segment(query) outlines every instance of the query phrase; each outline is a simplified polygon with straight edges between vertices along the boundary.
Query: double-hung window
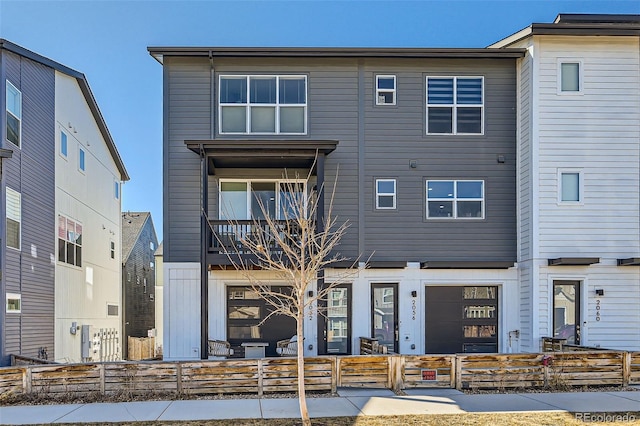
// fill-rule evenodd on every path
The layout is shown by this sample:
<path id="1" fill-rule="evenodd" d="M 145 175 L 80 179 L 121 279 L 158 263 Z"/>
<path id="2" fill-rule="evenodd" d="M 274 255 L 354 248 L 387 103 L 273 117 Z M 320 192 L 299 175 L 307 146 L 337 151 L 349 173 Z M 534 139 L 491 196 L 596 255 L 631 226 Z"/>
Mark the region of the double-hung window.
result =
<path id="1" fill-rule="evenodd" d="M 6 241 L 7 247 L 13 248 L 19 250 L 21 249 L 21 193 L 18 192 L 6 186 Z"/>
<path id="2" fill-rule="evenodd" d="M 21 142 L 21 126 L 22 104 L 22 94 L 16 87 L 7 80 L 6 83 L 6 139 L 20 148 Z"/>
<path id="3" fill-rule="evenodd" d="M 396 209 L 396 179 L 376 179 L 376 209 Z"/>
<path id="4" fill-rule="evenodd" d="M 236 220 L 263 219 L 267 216 L 282 220 L 297 219 L 300 208 L 306 212 L 306 196 L 305 181 L 301 180 L 283 181 L 253 180 L 221 180 L 220 185 L 220 220 Z"/>
<path id="5" fill-rule="evenodd" d="M 484 89 L 483 77 L 427 77 L 427 134 L 483 134 Z"/>
<path id="6" fill-rule="evenodd" d="M 307 130 L 307 96 L 306 91 L 307 81 L 306 76 L 296 75 L 257 75 L 253 76 L 225 75 L 220 77 L 219 92 L 219 128 L 221 134 L 305 134 Z"/>
<path id="7" fill-rule="evenodd" d="M 449 219 L 480 219 L 484 218 L 484 181 L 480 180 L 427 180 L 427 218 L 432 219 L 448 218 Z"/>
<path id="8" fill-rule="evenodd" d="M 396 75 L 376 75 L 376 105 L 396 105 Z"/>
<path id="9" fill-rule="evenodd" d="M 77 266 L 82 266 L 82 225 L 79 223 L 59 214 L 58 221 L 58 261 Z"/>

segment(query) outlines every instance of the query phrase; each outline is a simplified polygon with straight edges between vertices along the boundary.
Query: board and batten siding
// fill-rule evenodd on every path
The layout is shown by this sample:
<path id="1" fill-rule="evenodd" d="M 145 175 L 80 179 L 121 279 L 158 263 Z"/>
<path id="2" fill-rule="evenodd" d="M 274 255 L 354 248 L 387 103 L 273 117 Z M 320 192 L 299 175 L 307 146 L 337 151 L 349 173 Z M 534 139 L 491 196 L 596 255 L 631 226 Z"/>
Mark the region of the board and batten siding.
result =
<path id="1" fill-rule="evenodd" d="M 163 359 L 167 360 L 200 359 L 200 268 L 200 263 L 168 263 L 164 262 L 164 276 L 163 321 L 164 341 Z"/>
<path id="2" fill-rule="evenodd" d="M 590 256 L 606 258 L 633 257 L 640 252 L 639 194 L 640 164 L 640 73 L 638 38 L 614 37 L 607 38 L 585 37 L 578 39 L 546 39 L 539 53 L 539 150 L 540 256 L 544 258 L 566 256 Z M 558 201 L 558 168 L 576 168 L 582 170 L 584 181 L 583 204 L 574 206 L 560 205 Z M 563 59 L 581 61 L 583 74 L 583 90 L 581 94 L 558 94 L 558 62 Z"/>
<path id="3" fill-rule="evenodd" d="M 41 348 L 46 348 L 49 358 L 53 358 L 54 346 L 53 320 L 54 312 L 54 266 L 51 259 L 55 252 L 54 241 L 55 230 L 54 193 L 55 170 L 54 161 L 54 125 L 55 81 L 53 69 L 8 51 L 3 51 L 4 76 L 22 92 L 21 147 L 16 147 L 3 138 L 3 147 L 13 151 L 13 157 L 3 161 L 4 185 L 21 193 L 21 250 L 2 247 L 6 254 L 2 280 L 6 292 L 21 293 L 21 314 L 5 313 L 3 358 L 0 362 L 4 363 L 8 354 L 16 354 L 37 357 Z"/>

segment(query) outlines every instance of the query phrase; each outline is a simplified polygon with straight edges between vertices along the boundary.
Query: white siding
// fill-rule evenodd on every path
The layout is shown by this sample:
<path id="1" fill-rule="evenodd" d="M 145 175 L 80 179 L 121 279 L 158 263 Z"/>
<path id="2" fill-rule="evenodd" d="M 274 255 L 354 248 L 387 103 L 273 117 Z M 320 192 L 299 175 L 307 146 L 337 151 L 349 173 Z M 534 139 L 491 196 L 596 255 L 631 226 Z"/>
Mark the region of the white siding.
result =
<path id="1" fill-rule="evenodd" d="M 163 338 L 164 346 L 163 359 L 170 360 L 200 359 L 200 263 L 164 263 L 164 301 L 163 312 L 164 334 Z"/>
<path id="2" fill-rule="evenodd" d="M 82 224 L 83 228 L 82 243 L 82 268 L 57 261 L 57 251 L 53 255 L 56 262 L 55 275 L 55 361 L 80 361 L 80 332 L 74 335 L 69 332 L 72 321 L 82 325 L 92 325 L 95 329 L 104 328 L 117 329 L 121 339 L 121 257 L 120 200 L 114 197 L 114 181 L 122 179 L 75 78 L 56 72 L 55 85 L 56 145 L 55 149 L 56 165 L 55 205 L 56 221 L 53 225 L 57 232 L 57 215 L 61 214 Z M 67 157 L 60 156 L 60 133 L 63 129 L 67 133 Z M 79 146 L 85 151 L 85 173 L 78 171 Z M 119 305 L 119 316 L 107 316 L 107 304 Z M 110 259 L 110 240 L 116 241 L 116 259 Z M 57 250 L 57 233 L 51 237 L 56 239 Z"/>

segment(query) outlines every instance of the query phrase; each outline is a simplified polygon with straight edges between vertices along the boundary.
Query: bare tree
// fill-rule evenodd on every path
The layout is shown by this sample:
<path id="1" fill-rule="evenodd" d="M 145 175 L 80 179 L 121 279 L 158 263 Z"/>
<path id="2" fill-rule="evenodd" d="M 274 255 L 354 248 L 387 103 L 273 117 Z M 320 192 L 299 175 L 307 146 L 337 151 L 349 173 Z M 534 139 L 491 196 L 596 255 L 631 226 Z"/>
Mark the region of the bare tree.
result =
<path id="1" fill-rule="evenodd" d="M 264 219 L 251 221 L 251 230 L 247 233 L 247 227 L 238 226 L 237 221 L 228 221 L 235 234 L 227 253 L 229 260 L 250 284 L 252 288 L 272 309 L 261 324 L 274 315 L 283 315 L 296 319 L 298 392 L 301 418 L 305 426 L 311 424 L 306 402 L 304 375 L 304 334 L 303 325 L 306 312 L 313 311 L 318 314 L 318 301 L 325 300 L 332 289 L 357 274 L 357 268 L 348 268 L 344 274 L 332 278 L 329 284 L 316 286 L 316 282 L 323 281 L 324 270 L 335 262 L 347 260 L 335 251 L 348 226 L 347 222 L 339 223 L 333 212 L 334 200 L 337 178 L 334 182 L 325 213 L 318 216 L 319 209 L 323 207 L 321 201 L 322 185 L 307 190 L 301 180 L 288 180 L 285 172 L 285 182 L 280 198 L 280 221 L 272 216 L 261 199 L 257 199 Z M 284 282 L 290 292 L 279 292 L 272 289 L 272 280 L 265 280 L 257 270 L 268 271 L 276 276 L 275 280 Z M 230 245 L 228 241 L 223 243 L 214 230 L 218 243 Z M 309 182 L 309 174 L 305 182 Z"/>

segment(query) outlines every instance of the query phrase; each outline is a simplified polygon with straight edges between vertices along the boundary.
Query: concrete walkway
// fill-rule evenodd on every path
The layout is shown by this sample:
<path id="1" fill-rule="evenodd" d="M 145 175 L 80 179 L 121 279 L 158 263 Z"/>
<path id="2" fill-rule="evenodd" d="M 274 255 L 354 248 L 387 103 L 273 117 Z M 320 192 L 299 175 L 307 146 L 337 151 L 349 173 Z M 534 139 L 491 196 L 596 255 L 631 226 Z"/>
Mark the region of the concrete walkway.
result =
<path id="1" fill-rule="evenodd" d="M 361 389 L 340 389 L 337 397 L 307 398 L 310 417 L 374 416 L 411 414 L 415 415 L 502 412 L 524 412 L 557 411 L 579 413 L 640 412 L 640 391 L 608 392 L 531 393 L 513 394 L 485 394 L 469 395 L 450 389 L 419 389 L 405 390 L 406 396 L 398 396 L 389 390 Z M 253 418 L 299 418 L 298 400 L 294 398 L 264 398 L 258 399 L 192 400 L 50 405 L 0 407 L 0 425 L 68 423 L 82 424 L 96 422 L 166 421 Z"/>

